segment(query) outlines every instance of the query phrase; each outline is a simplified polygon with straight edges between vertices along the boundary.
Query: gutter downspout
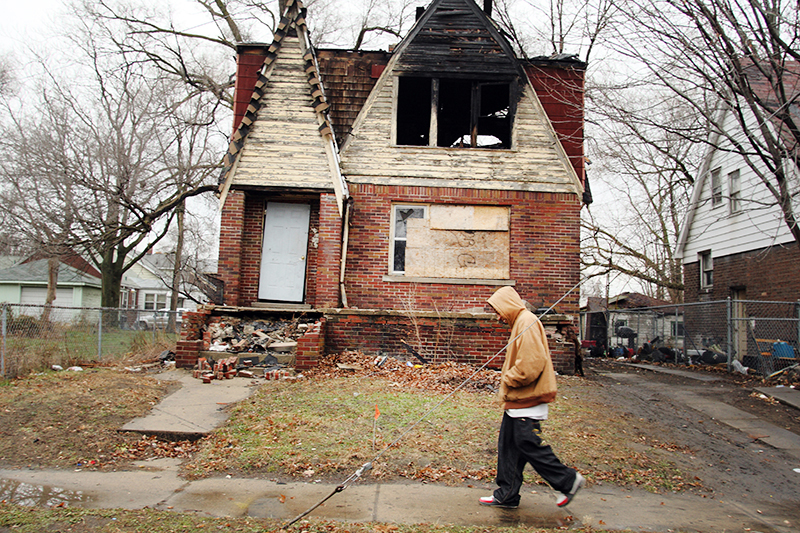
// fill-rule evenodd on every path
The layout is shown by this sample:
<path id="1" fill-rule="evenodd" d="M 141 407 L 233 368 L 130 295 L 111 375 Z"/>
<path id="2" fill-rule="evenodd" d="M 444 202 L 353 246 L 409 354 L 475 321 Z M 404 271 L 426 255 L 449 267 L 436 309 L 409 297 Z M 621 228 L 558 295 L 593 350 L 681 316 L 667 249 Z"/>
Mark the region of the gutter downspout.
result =
<path id="1" fill-rule="evenodd" d="M 347 251 L 348 251 L 350 219 L 354 200 L 352 196 L 347 198 L 344 207 L 345 212 L 343 220 L 342 245 L 339 285 L 342 306 L 347 309 L 348 305 L 346 291 L 344 282 L 345 278 Z"/>

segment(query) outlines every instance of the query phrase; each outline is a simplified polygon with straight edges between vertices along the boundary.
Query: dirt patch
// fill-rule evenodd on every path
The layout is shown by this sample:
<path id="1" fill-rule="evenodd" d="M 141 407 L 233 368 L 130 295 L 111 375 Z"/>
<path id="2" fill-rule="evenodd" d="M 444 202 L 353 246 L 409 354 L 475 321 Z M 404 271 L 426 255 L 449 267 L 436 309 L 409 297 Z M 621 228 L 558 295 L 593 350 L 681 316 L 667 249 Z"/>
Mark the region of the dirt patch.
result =
<path id="1" fill-rule="evenodd" d="M 619 409 L 637 425 L 637 438 L 657 439 L 679 445 L 686 452 L 671 456 L 683 470 L 692 471 L 698 482 L 711 491 L 708 497 L 768 506 L 800 503 L 800 497 L 796 490 L 798 474 L 792 470 L 800 463 L 797 458 L 781 450 L 773 448 L 758 439 L 759 435 L 750 435 L 706 415 L 682 401 L 682 396 L 691 394 L 717 400 L 758 416 L 763 420 L 800 435 L 800 413 L 794 408 L 753 396 L 753 387 L 762 386 L 761 380 L 705 368 L 686 369 L 703 377 L 716 377 L 716 381 L 703 381 L 621 365 L 609 360 L 590 359 L 584 363 L 589 370 L 588 379 L 598 384 L 598 390 L 604 391 L 607 402 Z"/>
<path id="2" fill-rule="evenodd" d="M 192 451 L 192 443 L 167 443 L 130 433 L 121 433 L 117 430 L 127 421 L 145 414 L 165 396 L 178 386 L 175 382 L 162 380 L 143 374 L 133 374 L 110 368 L 95 368 L 77 372 L 70 371 L 48 372 L 5 382 L 0 388 L 0 465 L 15 467 L 29 466 L 63 468 L 67 467 L 105 470 L 129 466 L 132 461 L 151 457 L 184 456 Z"/>

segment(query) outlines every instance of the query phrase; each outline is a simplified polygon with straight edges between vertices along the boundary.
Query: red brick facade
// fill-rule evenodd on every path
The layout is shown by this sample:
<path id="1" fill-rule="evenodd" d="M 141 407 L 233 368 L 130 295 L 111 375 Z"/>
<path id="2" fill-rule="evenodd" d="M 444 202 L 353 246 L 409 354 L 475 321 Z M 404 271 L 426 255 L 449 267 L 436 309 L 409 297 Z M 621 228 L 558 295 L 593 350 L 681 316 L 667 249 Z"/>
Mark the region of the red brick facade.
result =
<path id="1" fill-rule="evenodd" d="M 713 287 L 708 289 L 700 289 L 699 262 L 685 263 L 684 268 L 685 302 L 724 300 L 730 296 L 733 290 L 738 291 L 740 299 L 770 301 L 793 301 L 800 300 L 800 278 L 797 274 L 800 263 L 800 250 L 797 245 L 789 244 L 784 247 L 778 246 L 721 257 L 713 257 Z"/>
<path id="2" fill-rule="evenodd" d="M 363 185 L 353 185 L 351 189 L 354 205 L 345 283 L 350 306 L 362 309 L 405 309 L 446 312 L 485 308 L 487 298 L 499 287 L 489 285 L 430 283 L 409 283 L 384 281 L 389 265 L 390 217 L 393 203 L 406 203 L 509 206 L 511 213 L 510 236 L 510 277 L 521 296 L 535 306 L 550 306 L 579 281 L 579 202 L 576 195 L 487 190 Z M 578 294 L 576 290 L 559 305 L 557 312 L 575 314 L 578 308 Z"/>
<path id="3" fill-rule="evenodd" d="M 295 196 L 291 197 L 262 194 L 233 190 L 229 195 L 222 211 L 221 224 L 218 274 L 225 284 L 224 293 L 224 305 L 251 307 L 258 299 L 258 289 L 262 248 L 264 209 L 268 201 L 294 202 L 310 204 L 311 209 L 307 259 L 306 264 L 306 302 L 316 307 L 337 307 L 341 240 L 341 221 L 334 193 L 326 193 L 303 197 Z"/>
<path id="4" fill-rule="evenodd" d="M 496 356 L 488 367 L 499 368 L 504 358 L 501 352 L 509 338 L 509 328 L 490 316 L 416 314 L 412 315 L 397 312 L 381 311 L 336 310 L 323 317 L 298 340 L 295 355 L 295 368 L 302 371 L 315 367 L 325 354 L 356 350 L 369 354 L 384 354 L 418 362 L 406 345 L 417 351 L 430 363 L 453 361 L 480 366 Z M 210 340 L 203 325 L 218 322 L 224 318 L 220 315 L 214 315 L 208 309 L 194 313 L 186 313 L 180 340 L 177 345 L 176 366 L 189 369 L 195 365 L 200 351 L 209 350 Z M 573 345 L 565 342 L 562 332 L 563 327 L 571 324 L 571 317 L 560 315 L 548 315 L 543 318 L 554 367 L 558 373 L 573 374 L 575 369 Z"/>
<path id="5" fill-rule="evenodd" d="M 409 345 L 431 363 L 450 361 L 481 365 L 497 354 L 505 346 L 509 336 L 509 328 L 492 317 L 446 316 L 440 317 L 429 314 L 410 315 L 402 313 L 346 310 L 326 316 L 325 335 L 325 346 L 327 353 L 339 353 L 346 350 L 357 350 L 372 354 L 382 354 L 405 357 L 412 361 L 418 362 L 403 341 Z M 570 324 L 569 318 L 562 316 L 549 316 L 542 319 L 548 333 L 552 359 L 557 372 L 574 374 L 574 353 L 572 344 L 565 344 L 561 332 L 563 326 Z M 495 368 L 502 366 L 503 358 L 501 353 L 489 366 Z"/>

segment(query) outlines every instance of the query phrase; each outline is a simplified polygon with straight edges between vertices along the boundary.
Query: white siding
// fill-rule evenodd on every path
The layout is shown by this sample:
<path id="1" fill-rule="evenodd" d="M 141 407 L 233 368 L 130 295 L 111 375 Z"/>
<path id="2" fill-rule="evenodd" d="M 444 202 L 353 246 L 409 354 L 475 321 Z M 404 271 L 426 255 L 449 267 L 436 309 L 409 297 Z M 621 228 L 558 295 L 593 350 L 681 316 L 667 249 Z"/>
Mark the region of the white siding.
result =
<path id="1" fill-rule="evenodd" d="M 286 36 L 267 75 L 269 80 L 257 117 L 239 155 L 232 184 L 238 186 L 270 186 L 332 189 L 333 185 L 323 137 L 319 131 L 320 121 L 312 105 L 311 88 L 305 70 L 305 62 L 299 38 Z"/>
<path id="2" fill-rule="evenodd" d="M 697 182 L 701 189 L 695 196 L 696 202 L 692 207 L 693 211 L 690 225 L 687 229 L 683 250 L 684 264 L 697 261 L 698 253 L 708 250 L 712 250 L 712 257 L 722 257 L 779 244 L 792 242 L 793 238 L 772 195 L 757 175 L 739 155 L 732 154 L 725 149 L 730 144 L 724 139 L 707 159 L 704 173 Z M 740 174 L 741 209 L 738 213 L 730 213 L 730 185 L 728 174 L 738 169 Z M 723 199 L 719 205 L 712 207 L 710 172 L 720 167 Z M 725 127 L 732 131 L 739 128 L 728 112 Z"/>
<path id="3" fill-rule="evenodd" d="M 512 150 L 450 148 L 391 145 L 394 76 L 386 72 L 377 85 L 354 125 L 352 134 L 342 149 L 342 168 L 349 181 L 356 183 L 490 189 L 504 189 L 567 193 L 580 193 L 580 185 L 533 90 L 527 84 L 523 96 L 518 104 L 512 135 Z"/>

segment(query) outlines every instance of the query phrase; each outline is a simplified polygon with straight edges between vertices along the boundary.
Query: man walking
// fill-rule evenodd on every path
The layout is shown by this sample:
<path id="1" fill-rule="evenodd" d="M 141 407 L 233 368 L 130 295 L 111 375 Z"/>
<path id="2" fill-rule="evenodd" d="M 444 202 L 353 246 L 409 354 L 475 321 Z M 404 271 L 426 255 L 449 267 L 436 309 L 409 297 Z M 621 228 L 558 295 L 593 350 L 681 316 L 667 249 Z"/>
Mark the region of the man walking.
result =
<path id="1" fill-rule="evenodd" d="M 499 395 L 505 409 L 498 437 L 497 487 L 492 496 L 480 498 L 480 504 L 505 508 L 515 508 L 519 505 L 524 466 L 529 463 L 544 480 L 555 490 L 562 493 L 556 502 L 559 507 L 568 505 L 585 482 L 584 477 L 575 470 L 564 465 L 544 441 L 540 425 L 548 416 L 548 403 L 555 399 L 557 390 L 555 375 L 545 332 L 541 323 L 535 315 L 526 309 L 524 302 L 513 288 L 507 286 L 499 289 L 487 300 L 498 315 L 499 319 L 511 327 L 510 339 L 502 369 Z"/>

